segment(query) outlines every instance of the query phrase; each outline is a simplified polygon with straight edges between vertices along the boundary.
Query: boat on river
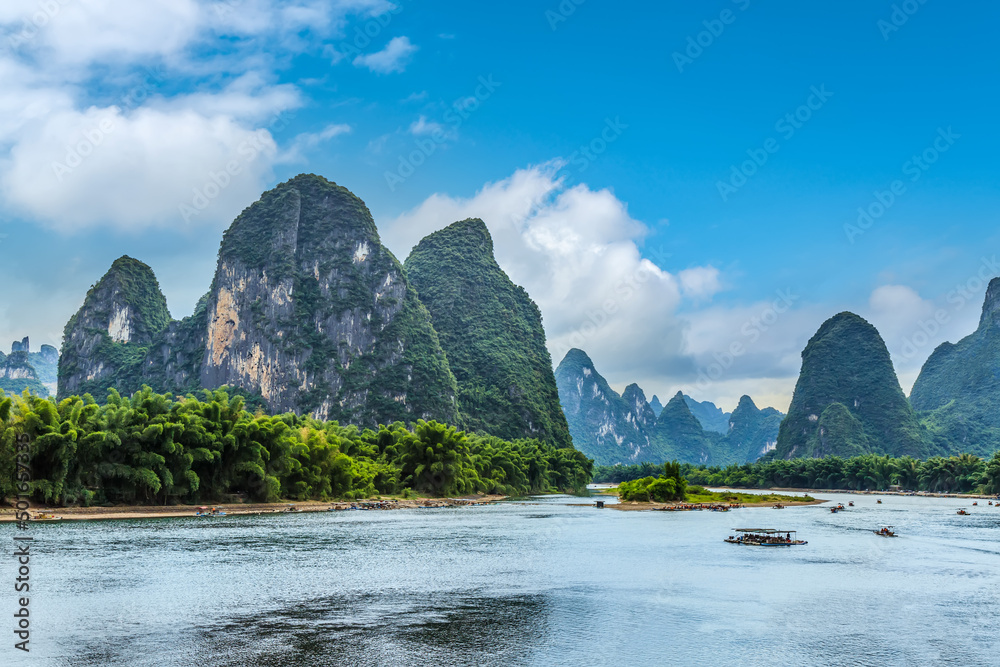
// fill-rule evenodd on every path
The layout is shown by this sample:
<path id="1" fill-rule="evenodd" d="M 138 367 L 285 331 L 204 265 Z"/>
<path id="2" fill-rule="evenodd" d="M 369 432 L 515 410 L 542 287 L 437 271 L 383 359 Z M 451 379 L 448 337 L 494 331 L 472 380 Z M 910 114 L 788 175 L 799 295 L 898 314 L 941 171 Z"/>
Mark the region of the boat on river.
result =
<path id="1" fill-rule="evenodd" d="M 838 504 L 837 506 L 833 507 L 831 507 L 831 512 L 834 513 L 845 510 L 845 506 L 842 504 Z"/>
<path id="2" fill-rule="evenodd" d="M 882 537 L 897 537 L 897 534 L 892 530 L 894 526 L 883 526 L 880 530 L 872 531 L 875 534 Z"/>
<path id="3" fill-rule="evenodd" d="M 216 507 L 199 507 L 197 512 L 196 512 L 195 516 L 200 517 L 211 517 L 226 516 L 226 512 L 223 511 Z"/>
<path id="4" fill-rule="evenodd" d="M 771 547 L 794 546 L 807 545 L 806 541 L 797 539 L 796 531 L 765 528 L 742 528 L 733 530 L 738 535 L 732 535 L 723 541 L 728 543 L 753 546 Z"/>
<path id="5" fill-rule="evenodd" d="M 34 522 L 58 522 L 62 520 L 62 517 L 51 514 L 46 514 L 42 513 L 37 515 L 31 520 Z"/>
<path id="6" fill-rule="evenodd" d="M 970 512 L 966 511 L 963 507 L 961 510 L 960 508 L 957 512 L 958 515 L 970 515 Z"/>

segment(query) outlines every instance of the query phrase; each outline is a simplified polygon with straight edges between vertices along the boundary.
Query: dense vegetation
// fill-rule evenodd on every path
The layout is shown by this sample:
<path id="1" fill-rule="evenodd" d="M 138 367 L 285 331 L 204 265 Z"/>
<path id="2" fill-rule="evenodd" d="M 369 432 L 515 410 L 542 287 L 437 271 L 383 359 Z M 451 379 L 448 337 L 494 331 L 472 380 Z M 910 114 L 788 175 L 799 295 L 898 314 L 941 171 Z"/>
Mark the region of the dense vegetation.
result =
<path id="1" fill-rule="evenodd" d="M 621 483 L 618 488 L 619 497 L 623 501 L 650 502 L 666 502 L 685 499 L 688 483 L 682 473 L 682 466 L 676 460 L 663 465 L 663 474 L 655 477 L 651 476 Z"/>
<path id="2" fill-rule="evenodd" d="M 802 353 L 802 365 L 787 417 L 781 424 L 774 457 L 788 459 L 800 457 L 849 456 L 871 452 L 901 456 L 925 457 L 931 452 L 923 436 L 915 414 L 900 387 L 886 346 L 875 327 L 857 315 L 845 312 L 828 319 L 810 340 Z"/>
<path id="3" fill-rule="evenodd" d="M 924 365 L 913 387 L 910 398 L 914 408 L 922 413 L 921 418 L 933 443 L 939 447 L 955 442 L 965 451 L 986 455 L 1000 448 L 1000 410 L 997 402 L 1000 397 L 1000 293 L 1000 279 L 995 279 L 989 284 L 979 326 L 976 331 L 954 344 L 947 342 L 935 349 Z"/>
<path id="4" fill-rule="evenodd" d="M 458 407 L 464 424 L 469 430 L 487 432 L 504 438 L 535 437 L 563 446 L 570 446 L 573 442 L 561 407 L 539 309 L 524 289 L 513 283 L 494 259 L 492 237 L 481 219 L 468 219 L 450 225 L 422 239 L 404 263 L 407 275 L 430 314 L 458 386 Z"/>
<path id="5" fill-rule="evenodd" d="M 23 432 L 31 437 L 32 496 L 35 501 L 61 505 L 118 503 L 171 504 L 243 499 L 261 501 L 348 498 L 415 492 L 437 496 L 474 493 L 520 494 L 583 488 L 592 476 L 592 462 L 573 448 L 558 449 L 534 439 L 504 440 L 486 435 L 470 435 L 444 424 L 419 420 L 408 427 L 400 422 L 365 430 L 288 414 L 272 416 L 246 411 L 243 399 L 219 390 L 181 397 L 155 393 L 147 387 L 127 398 L 112 390 L 103 406 L 88 395 L 68 397 L 58 402 L 30 395 L 0 397 L 0 497 L 14 496 L 14 438 Z"/>
<path id="6" fill-rule="evenodd" d="M 982 490 L 987 493 L 1000 492 L 1000 451 L 991 460 L 987 462 L 975 455 L 965 454 L 948 457 L 932 457 L 922 461 L 906 456 L 895 458 L 888 455 L 867 454 L 844 459 L 836 456 L 819 459 L 811 458 L 766 461 L 738 466 L 702 468 L 691 467 L 685 468 L 685 475 L 691 483 L 715 486 L 728 486 L 746 488 L 769 488 L 780 487 L 820 489 L 871 490 L 887 490 L 890 485 L 898 485 L 905 489 L 945 493 Z"/>
<path id="7" fill-rule="evenodd" d="M 868 454 L 845 459 L 838 457 L 773 460 L 741 465 L 698 467 L 687 464 L 680 466 L 684 477 L 692 484 L 741 488 L 790 488 L 868 490 L 886 490 L 892 485 L 899 485 L 905 489 L 945 493 L 981 491 L 985 493 L 1000 493 L 1000 451 L 988 461 L 974 455 L 964 454 L 948 457 L 932 457 L 923 461 L 908 457 Z M 650 463 L 627 466 L 595 466 L 593 479 L 594 483 L 619 483 L 646 477 L 660 468 Z"/>

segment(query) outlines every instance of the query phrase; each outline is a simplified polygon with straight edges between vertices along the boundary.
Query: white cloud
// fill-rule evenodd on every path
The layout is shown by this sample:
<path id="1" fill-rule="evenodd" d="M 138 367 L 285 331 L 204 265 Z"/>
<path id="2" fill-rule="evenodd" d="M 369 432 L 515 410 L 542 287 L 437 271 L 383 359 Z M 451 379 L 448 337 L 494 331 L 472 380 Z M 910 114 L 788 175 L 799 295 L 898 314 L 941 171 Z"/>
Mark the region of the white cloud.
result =
<path id="1" fill-rule="evenodd" d="M 48 115 L 45 122 L 20 136 L 3 168 L 2 189 L 5 202 L 29 215 L 45 221 L 47 225 L 67 232 L 101 224 L 132 230 L 151 224 L 179 224 L 184 222 L 181 205 L 192 205 L 199 214 L 185 216 L 188 222 L 219 222 L 229 220 L 259 195 L 263 183 L 269 179 L 272 161 L 278 149 L 269 131 L 249 129 L 228 116 L 204 116 L 194 111 L 162 111 L 146 107 L 125 115 L 117 108 L 91 108 L 84 111 L 67 110 Z M 199 200 L 196 191 L 201 193 L 205 201 Z"/>
<path id="2" fill-rule="evenodd" d="M 709 299 L 715 294 L 722 290 L 719 270 L 711 266 L 681 270 L 678 275 L 684 295 L 700 300 Z"/>
<path id="3" fill-rule="evenodd" d="M 381 74 L 400 73 L 404 71 L 413 53 L 417 51 L 418 47 L 412 44 L 407 36 L 393 38 L 383 50 L 369 54 L 359 55 L 353 60 L 353 64 L 358 67 L 365 67 L 373 72 Z"/>
<path id="4" fill-rule="evenodd" d="M 422 114 L 419 118 L 410 125 L 408 131 L 415 136 L 420 136 L 434 134 L 443 135 L 445 131 L 444 127 L 439 123 L 434 121 L 430 121 Z"/>
<path id="5" fill-rule="evenodd" d="M 8 33 L 0 62 L 0 187 L 6 206 L 28 219 L 65 231 L 100 225 L 137 230 L 150 225 L 228 221 L 258 195 L 271 177 L 271 166 L 304 146 L 320 143 L 348 130 L 345 125 L 332 125 L 317 134 L 300 135 L 287 151 L 279 151 L 274 138 L 304 101 L 296 85 L 275 83 L 276 57 L 285 58 L 342 31 L 348 14 L 366 16 L 393 8 L 384 0 L 148 0 L 138 4 L 129 0 L 8 0 L 0 5 L 0 32 Z M 181 206 L 198 204 L 195 215 L 181 216 Z M 96 75 L 102 79 L 99 87 L 90 83 Z M 184 93 L 161 92 L 180 88 Z"/>
<path id="6" fill-rule="evenodd" d="M 608 190 L 592 190 L 584 184 L 567 188 L 557 175 L 559 161 L 518 171 L 508 178 L 486 185 L 470 199 L 434 194 L 415 209 L 379 226 L 383 240 L 402 258 L 420 238 L 455 221 L 471 217 L 483 218 L 493 236 L 497 260 L 514 282 L 526 288 L 542 312 L 550 351 L 556 364 L 571 346 L 586 350 L 610 381 L 631 382 L 652 370 L 665 378 L 675 378 L 693 366 L 682 350 L 685 321 L 676 313 L 682 299 L 679 279 L 641 256 L 637 242 L 645 236 L 648 228 L 628 215 L 627 207 Z"/>

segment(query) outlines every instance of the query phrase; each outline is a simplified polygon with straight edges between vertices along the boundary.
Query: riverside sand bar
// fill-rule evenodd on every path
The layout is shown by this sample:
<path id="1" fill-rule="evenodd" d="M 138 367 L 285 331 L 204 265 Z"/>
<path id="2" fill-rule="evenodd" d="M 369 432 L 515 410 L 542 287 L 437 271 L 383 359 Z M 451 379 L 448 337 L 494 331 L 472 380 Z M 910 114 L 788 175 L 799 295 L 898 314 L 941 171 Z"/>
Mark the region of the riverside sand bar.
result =
<path id="1" fill-rule="evenodd" d="M 316 501 L 240 504 L 217 504 L 212 506 L 231 516 L 309 512 L 322 512 L 338 508 L 350 510 L 353 506 L 358 509 L 376 509 L 361 506 L 381 504 L 378 509 L 407 509 L 459 507 L 473 504 L 492 503 L 505 498 L 499 495 L 481 495 L 458 498 L 422 498 L 375 500 L 337 501 L 322 502 Z M 141 519 L 195 517 L 201 506 L 146 506 L 84 507 L 54 508 L 33 506 L 30 510 L 33 522 L 38 515 L 57 512 L 63 521 Z M 15 517 L 13 508 L 3 508 L 0 512 L 0 522 L 13 522 Z"/>

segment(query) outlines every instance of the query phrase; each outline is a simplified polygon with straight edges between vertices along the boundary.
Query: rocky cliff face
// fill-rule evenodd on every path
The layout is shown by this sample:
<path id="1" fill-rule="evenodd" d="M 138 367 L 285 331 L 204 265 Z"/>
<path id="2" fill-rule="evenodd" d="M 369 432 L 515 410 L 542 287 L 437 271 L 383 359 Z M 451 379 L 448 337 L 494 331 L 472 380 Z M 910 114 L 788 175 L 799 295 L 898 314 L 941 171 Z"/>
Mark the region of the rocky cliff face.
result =
<path id="1" fill-rule="evenodd" d="M 166 300 L 150 267 L 137 260 L 124 256 L 115 261 L 103 278 L 90 289 L 81 308 L 65 326 L 62 353 L 59 360 L 59 396 L 89 393 L 102 400 L 110 386 L 126 394 L 139 388 L 138 377 L 148 347 L 170 321 Z"/>
<path id="2" fill-rule="evenodd" d="M 1000 448 L 1000 278 L 995 278 L 989 283 L 979 325 L 976 331 L 956 343 L 942 343 L 931 355 L 925 363 L 913 387 L 910 398 L 914 408 L 925 413 L 924 419 L 939 449 L 952 453 L 969 452 L 986 456 Z"/>
<path id="3" fill-rule="evenodd" d="M 30 354 L 29 338 L 25 337 L 22 341 L 14 341 L 12 345 L 12 351 L 10 355 L 5 355 L 0 351 L 0 389 L 9 394 L 21 394 L 25 389 L 34 394 L 44 397 L 49 396 L 49 389 L 45 385 L 32 362 L 36 358 L 40 357 L 39 353 Z"/>
<path id="4" fill-rule="evenodd" d="M 408 282 L 400 264 L 382 244 L 367 206 L 349 191 L 318 176 L 304 175 L 278 186 L 241 214 L 224 235 L 215 277 L 207 302 L 207 336 L 199 377 L 204 387 L 231 385 L 259 393 L 272 411 L 292 411 L 361 424 L 428 417 L 456 422 L 456 385 L 428 314 Z"/>
<path id="5" fill-rule="evenodd" d="M 243 212 L 224 235 L 212 288 L 190 317 L 172 322 L 154 275 L 146 265 L 126 257 L 116 261 L 106 276 L 89 292 L 81 310 L 67 323 L 58 385 L 62 395 L 90 392 L 102 399 L 108 386 L 128 394 L 146 383 L 158 391 L 180 392 L 227 385 L 260 399 L 272 412 L 287 411 L 367 426 L 421 418 L 457 421 L 455 382 L 427 312 L 408 283 L 400 263 L 381 244 L 368 208 L 354 194 L 318 176 L 303 175 L 276 187 Z"/>
<path id="6" fill-rule="evenodd" d="M 582 350 L 574 349 L 569 352 L 555 371 L 559 392 L 575 445 L 599 465 L 609 465 L 645 462 L 658 463 L 674 460 L 695 464 L 716 465 L 751 462 L 774 447 L 777 431 L 783 415 L 772 407 L 760 411 L 749 397 L 744 397 L 731 417 L 727 436 L 705 429 L 689 407 L 689 398 L 678 392 L 657 415 L 637 384 L 630 384 L 619 397 L 596 370 L 592 361 Z"/>
<path id="7" fill-rule="evenodd" d="M 725 439 L 728 448 L 737 463 L 754 462 L 762 456 L 775 449 L 780 425 L 784 417 L 782 413 L 771 407 L 758 409 L 753 400 L 745 394 L 729 418 L 729 429 Z"/>
<path id="8" fill-rule="evenodd" d="M 641 405 L 632 406 L 614 391 L 597 371 L 588 355 L 580 349 L 571 349 L 556 369 L 555 376 L 561 402 L 575 447 L 600 465 L 628 464 L 650 460 L 650 445 L 648 436 L 640 425 L 643 411 Z M 633 407 L 639 407 L 639 414 L 631 412 Z"/>
<path id="9" fill-rule="evenodd" d="M 824 323 L 808 343 L 802 354 L 802 367 L 787 417 L 781 425 L 774 456 L 780 458 L 811 457 L 831 455 L 849 456 L 864 451 L 921 457 L 928 453 L 916 416 L 901 390 L 886 347 L 877 330 L 862 318 L 851 313 L 840 313 Z M 845 445 L 848 451 L 841 451 L 838 443 Z"/>
<path id="10" fill-rule="evenodd" d="M 512 282 L 494 259 L 492 237 L 481 219 L 468 219 L 453 224 L 424 238 L 412 251 L 405 263 L 406 273 L 429 312 L 457 382 L 459 409 L 466 428 L 510 439 L 533 437 L 564 447 L 572 446 L 569 429 L 561 407 L 551 359 L 546 347 L 540 312 L 525 290 Z"/>

